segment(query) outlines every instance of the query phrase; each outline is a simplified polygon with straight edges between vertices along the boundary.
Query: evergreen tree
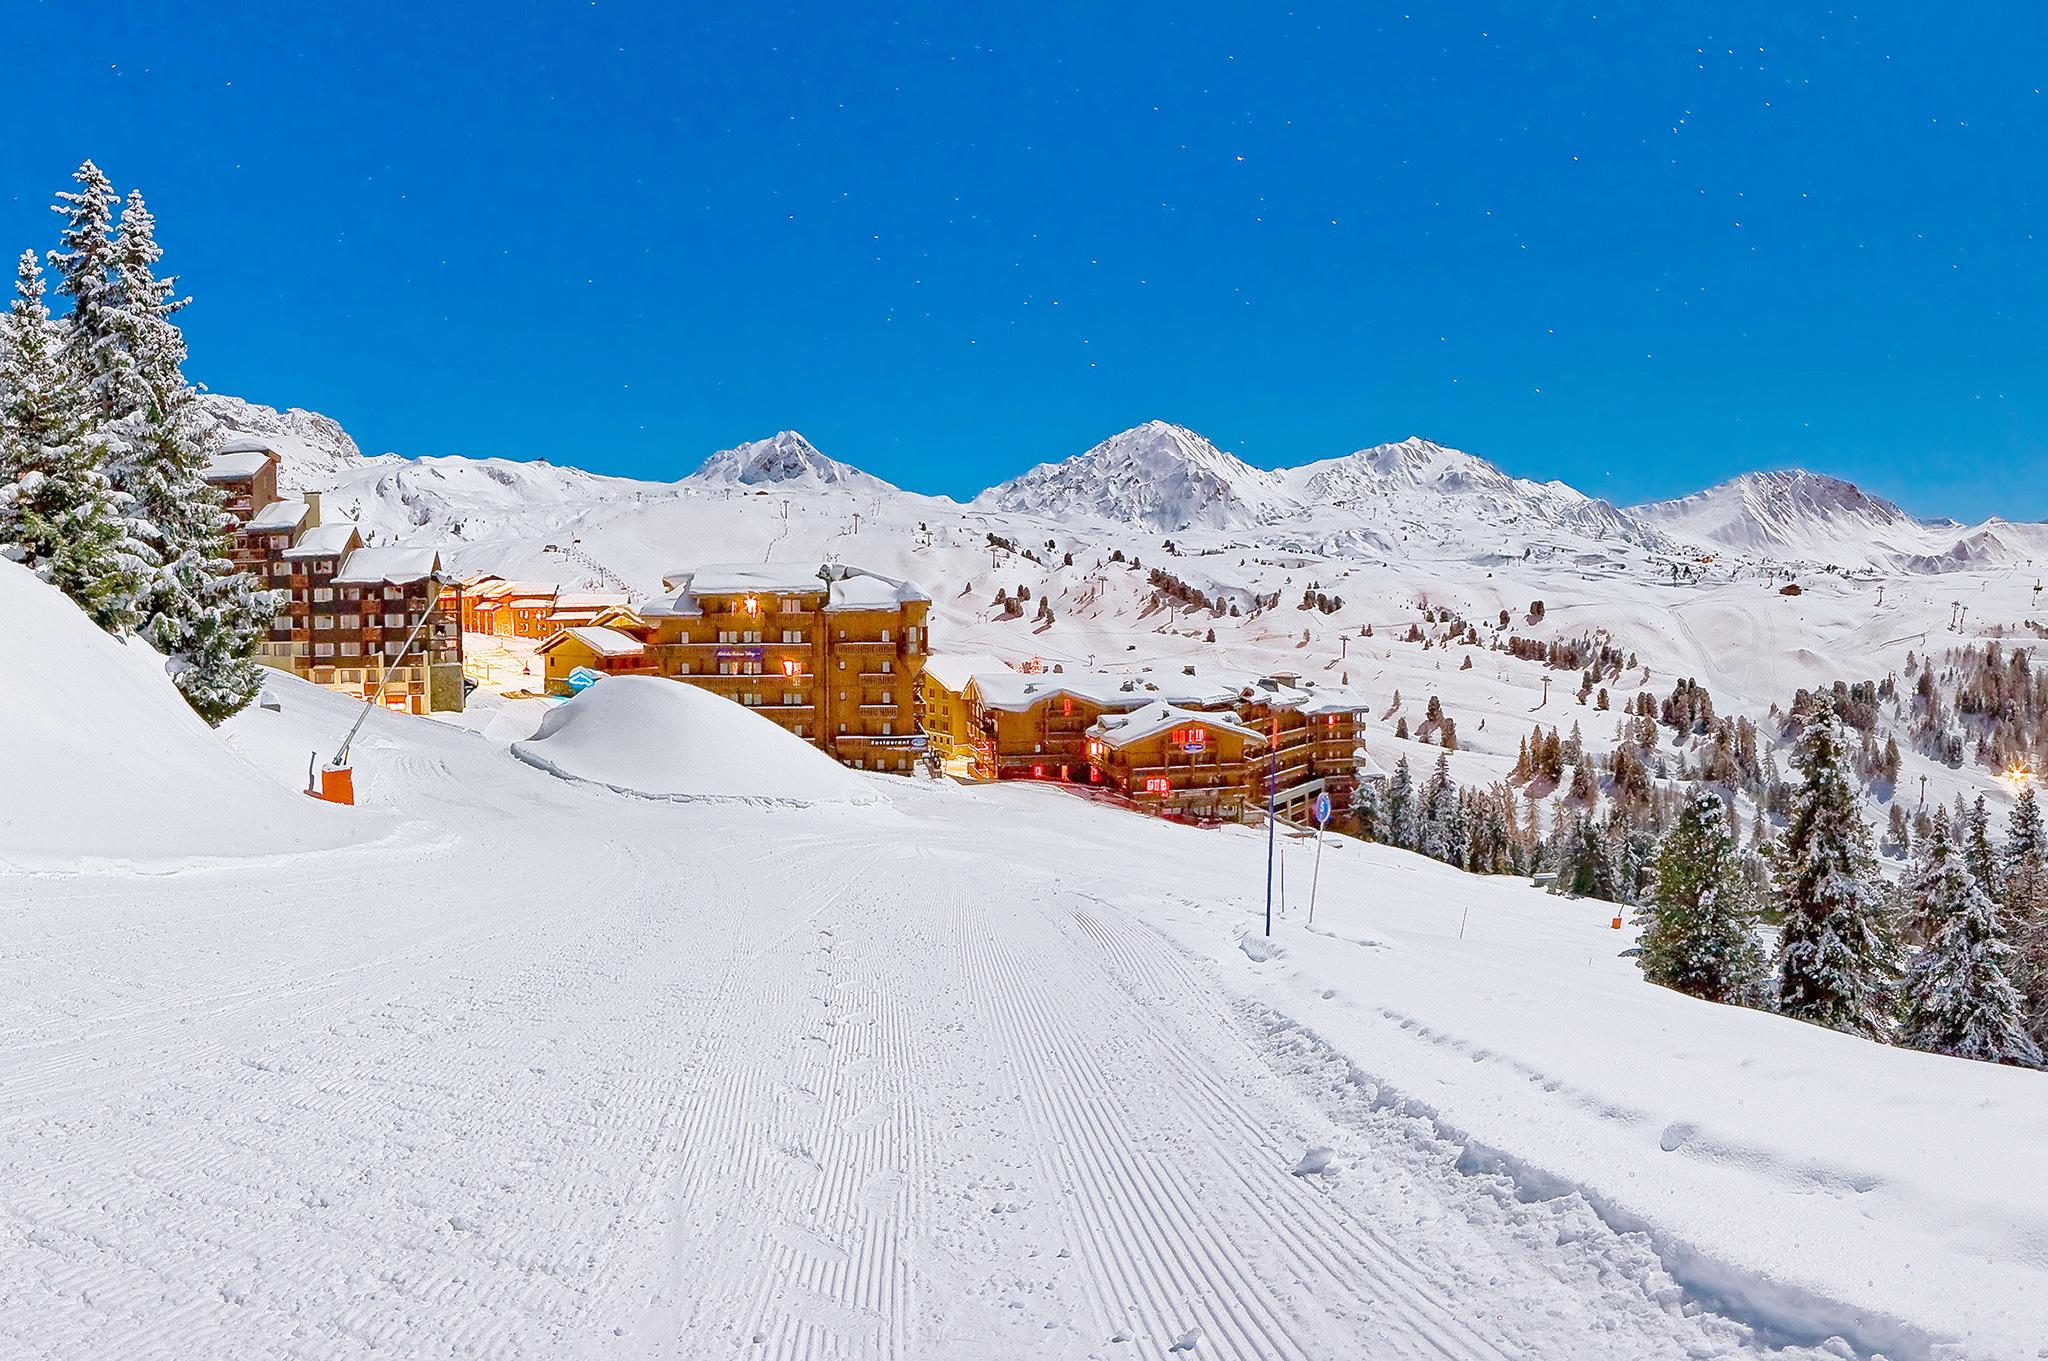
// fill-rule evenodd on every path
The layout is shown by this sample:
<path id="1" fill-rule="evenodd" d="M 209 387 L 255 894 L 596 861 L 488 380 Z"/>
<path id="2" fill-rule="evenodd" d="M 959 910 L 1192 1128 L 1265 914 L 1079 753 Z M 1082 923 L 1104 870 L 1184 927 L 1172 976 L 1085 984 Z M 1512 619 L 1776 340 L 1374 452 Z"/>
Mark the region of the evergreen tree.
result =
<path id="1" fill-rule="evenodd" d="M 1642 930 L 1636 962 L 1651 982 L 1720 1004 L 1751 1005 L 1764 1000 L 1770 961 L 1756 935 L 1757 906 L 1742 864 L 1723 800 L 1713 791 L 1694 789 L 1672 828 L 1656 846 L 1655 880 L 1648 904 L 1634 917 Z"/>
<path id="2" fill-rule="evenodd" d="M 1360 780 L 1354 788 L 1351 803 L 1351 812 L 1357 823 L 1359 837 L 1369 841 L 1381 841 L 1386 839 L 1386 821 L 1382 797 L 1376 781 Z"/>
<path id="3" fill-rule="evenodd" d="M 1794 795 L 1790 821 L 1773 864 L 1778 898 L 1785 917 L 1778 954 L 1778 1003 L 1784 1013 L 1815 1024 L 1878 1039 L 1887 1031 L 1888 990 L 1896 975 L 1895 944 L 1878 887 L 1875 861 L 1847 767 L 1843 730 L 1829 693 L 1821 690 L 1800 711 L 1805 726 L 1792 759 L 1804 782 Z"/>
<path id="4" fill-rule="evenodd" d="M 1908 911 L 1929 924 L 1930 942 L 1913 957 L 1903 984 L 1900 1043 L 1914 1048 L 1983 1061 L 2039 1067 L 2042 1054 L 2025 1027 L 2023 998 L 2007 976 L 2013 952 L 2004 937 L 1995 907 L 1937 822 L 1933 835 L 1922 843 L 1920 856 L 1902 885 Z"/>
<path id="5" fill-rule="evenodd" d="M 116 337 L 118 289 L 113 260 L 112 209 L 119 200 L 103 173 L 88 159 L 73 175 L 80 188 L 75 192 L 60 192 L 54 210 L 66 219 L 59 240 L 64 249 L 48 254 L 59 275 L 57 293 L 72 299 L 72 310 L 66 318 L 63 360 L 95 425 L 113 417 L 118 406 L 112 375 L 125 364 Z"/>
<path id="6" fill-rule="evenodd" d="M 1454 801 L 1455 795 L 1448 769 L 1447 756 L 1440 754 L 1430 777 L 1424 786 L 1418 809 L 1416 832 L 1413 848 L 1432 859 L 1448 862 L 1451 858 L 1448 834 L 1448 804 Z"/>
<path id="7" fill-rule="evenodd" d="M 2007 839 L 2000 858 L 2001 886 L 1996 896 L 2003 906 L 2002 919 L 2017 942 L 2017 955 L 2010 972 L 2022 995 L 2029 1024 L 2037 1040 L 2048 1033 L 2048 842 L 2033 785 L 2025 785 L 2009 819 Z"/>
<path id="8" fill-rule="evenodd" d="M 1415 830 L 1416 812 L 1413 779 L 1407 759 L 1404 755 L 1399 761 L 1391 781 L 1386 802 L 1387 843 L 1402 848 L 1413 848 L 1415 844 Z"/>
<path id="9" fill-rule="evenodd" d="M 1981 793 L 1964 815 L 1965 837 L 1964 857 L 1970 871 L 1987 893 L 1998 896 L 2002 889 L 1997 854 L 1988 839 L 1988 819 L 1984 799 Z"/>
<path id="10" fill-rule="evenodd" d="M 19 260 L 15 302 L 0 324 L 0 555 L 22 563 L 72 598 L 101 627 L 114 632 L 135 624 L 134 596 L 147 565 L 139 555 L 140 546 L 124 536 L 113 506 L 113 489 L 100 467 L 102 448 L 90 441 L 88 420 L 62 366 L 43 301 L 44 283 L 34 250 Z"/>
<path id="11" fill-rule="evenodd" d="M 251 703 L 261 686 L 261 669 L 250 659 L 276 612 L 276 599 L 230 560 L 232 516 L 225 511 L 221 493 L 203 478 L 216 434 L 182 372 L 186 344 L 170 316 L 185 304 L 171 299 L 175 281 L 154 276 L 161 252 L 154 240 L 154 223 L 138 193 L 125 206 L 110 256 L 118 283 L 100 305 L 111 305 L 115 360 L 104 365 L 105 392 L 111 406 L 109 471 L 116 489 L 125 495 L 134 537 L 147 546 L 157 565 L 142 594 L 143 634 L 170 658 L 175 681 L 195 710 L 210 723 L 218 723 Z"/>

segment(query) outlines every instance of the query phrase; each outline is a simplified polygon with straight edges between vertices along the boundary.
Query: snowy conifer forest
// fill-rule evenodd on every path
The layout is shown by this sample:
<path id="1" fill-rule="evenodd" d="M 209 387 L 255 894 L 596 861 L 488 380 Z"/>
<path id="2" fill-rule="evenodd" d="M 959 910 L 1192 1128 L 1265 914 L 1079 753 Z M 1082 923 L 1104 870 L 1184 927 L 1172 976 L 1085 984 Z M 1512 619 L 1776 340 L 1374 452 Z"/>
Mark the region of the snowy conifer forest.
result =
<path id="1" fill-rule="evenodd" d="M 0 664 L 10 747 L 0 808 L 0 1146 L 10 1198 L 0 1237 L 0 1338 L 18 1355 L 1882 1357 L 1931 1361 L 2035 1355 L 2048 1337 L 2048 1193 L 2023 1172 L 2048 1150 L 2048 857 L 2036 779 L 2048 766 L 2048 617 L 2038 604 L 2048 526 L 1919 520 L 1831 478 L 1758 472 L 1676 501 L 1622 508 L 1416 438 L 1265 470 L 1157 420 L 961 501 L 895 488 L 786 432 L 717 452 L 676 481 L 623 480 L 545 462 L 363 455 L 337 421 L 197 388 L 147 206 L 85 163 L 57 201 L 55 249 L 23 251 L 0 353 L 0 619 L 21 643 Z M 661 679 L 614 676 L 566 703 L 487 683 L 460 715 L 393 715 L 254 662 L 282 602 L 230 560 L 234 519 L 203 471 L 227 436 L 258 436 L 281 455 L 280 482 L 376 544 L 434 548 L 448 570 L 658 599 L 665 575 L 709 563 L 861 566 L 929 593 L 933 650 L 1043 677 L 1291 679 L 1367 696 L 1356 795 L 1327 829 L 1171 825 L 1049 785 L 853 772 L 736 704 Z M 307 769 L 360 724 L 354 808 L 306 798 Z"/>

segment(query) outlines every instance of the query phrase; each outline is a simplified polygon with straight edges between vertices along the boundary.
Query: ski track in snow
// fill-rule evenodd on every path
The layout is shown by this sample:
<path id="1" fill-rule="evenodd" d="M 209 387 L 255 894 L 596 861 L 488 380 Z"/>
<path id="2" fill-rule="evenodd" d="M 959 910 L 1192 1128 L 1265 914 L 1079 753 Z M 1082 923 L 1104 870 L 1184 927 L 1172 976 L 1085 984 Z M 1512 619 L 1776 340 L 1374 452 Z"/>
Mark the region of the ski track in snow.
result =
<path id="1" fill-rule="evenodd" d="M 1103 891 L 1122 816 L 1074 805 L 1086 836 L 1016 826 L 1000 802 L 899 784 L 896 806 L 802 812 L 653 803 L 547 778 L 472 735 L 406 720 L 414 745 L 367 738 L 358 770 L 365 807 L 438 824 L 447 837 L 159 876 L 18 876 L 0 883 L 0 1354 L 26 1357 L 1103 1358 L 1636 1358 L 1754 1354 L 1738 1324 L 1686 1315 L 1645 1243 L 1607 1230 L 1576 1197 L 1522 1206 L 1494 1179 L 1466 1176 L 1423 1121 L 1382 1108 L 1291 1022 L 1230 999 L 1207 966 Z M 1328 1150 L 1328 1174 L 1295 1175 L 1307 1149 Z"/>

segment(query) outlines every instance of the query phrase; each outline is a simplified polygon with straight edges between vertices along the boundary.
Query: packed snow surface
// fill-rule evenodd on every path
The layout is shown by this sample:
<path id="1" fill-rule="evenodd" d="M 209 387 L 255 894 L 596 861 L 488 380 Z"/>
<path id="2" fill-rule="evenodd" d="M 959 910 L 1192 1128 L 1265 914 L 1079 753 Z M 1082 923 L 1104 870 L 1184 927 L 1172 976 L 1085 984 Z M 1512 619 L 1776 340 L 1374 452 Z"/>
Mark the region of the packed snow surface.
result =
<path id="1" fill-rule="evenodd" d="M 559 775 L 651 797 L 751 799 L 806 803 L 875 801 L 877 786 L 766 718 L 707 690 L 656 677 L 621 675 L 596 683 L 547 714 L 530 740 L 513 743 L 513 753 L 530 764 Z"/>
<path id="2" fill-rule="evenodd" d="M 1402 852 L 1329 838 L 1309 922 L 1309 839 L 1287 838 L 1273 937 L 1263 935 L 1264 833 L 1175 827 L 1043 787 L 890 782 L 890 800 L 860 805 L 641 799 L 543 774 L 476 731 L 375 711 L 356 748 L 362 843 L 257 862 L 101 877 L 0 872 L 0 1352 L 29 1356 L 1020 1358 L 1509 1358 L 1991 1361 L 2031 1355 L 2048 1335 L 2048 1187 L 2027 1172 L 2048 1156 L 2043 1076 L 1876 1046 L 1778 1017 L 1698 1003 L 1642 982 L 1604 905 L 1461 874 Z M 249 710 L 228 727 L 288 793 L 300 751 L 332 742 L 360 706 L 283 678 L 278 711 Z"/>
<path id="3" fill-rule="evenodd" d="M 14 563 L 0 558 L 0 625 L 9 640 L 0 660 L 0 866 L 72 870 L 124 862 L 164 867 L 226 856 L 273 855 L 333 846 L 362 835 L 360 826 L 259 771 L 194 714 L 167 674 L 165 659 L 139 639 L 119 640 L 99 630 L 66 597 Z"/>

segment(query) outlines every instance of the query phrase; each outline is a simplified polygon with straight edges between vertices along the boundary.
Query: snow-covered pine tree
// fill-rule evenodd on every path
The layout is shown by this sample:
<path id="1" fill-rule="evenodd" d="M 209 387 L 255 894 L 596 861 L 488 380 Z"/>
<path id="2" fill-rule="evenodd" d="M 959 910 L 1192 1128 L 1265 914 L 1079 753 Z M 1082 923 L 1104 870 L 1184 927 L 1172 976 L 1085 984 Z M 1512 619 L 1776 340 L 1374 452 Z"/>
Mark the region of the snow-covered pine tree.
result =
<path id="1" fill-rule="evenodd" d="M 1829 692 L 1816 693 L 1799 715 L 1805 725 L 1792 759 L 1804 782 L 1794 794 L 1790 821 L 1773 863 L 1776 892 L 1784 917 L 1778 954 L 1778 1006 L 1787 1016 L 1874 1039 L 1887 1033 L 1889 992 L 1897 974 L 1895 937 L 1886 916 L 1873 853 L 1848 772 L 1843 731 Z"/>
<path id="2" fill-rule="evenodd" d="M 1992 898 L 1979 885 L 1938 819 L 1902 885 L 1907 912 L 1928 923 L 1930 942 L 1912 957 L 1902 986 L 1900 1043 L 1909 1047 L 1983 1061 L 2040 1067 L 2043 1055 L 2025 1026 L 2023 999 L 2008 975 L 2014 953 L 2005 939 Z"/>
<path id="3" fill-rule="evenodd" d="M 1437 860 L 1447 861 L 1451 858 L 1449 846 L 1448 805 L 1455 801 L 1455 792 L 1451 782 L 1446 755 L 1439 755 L 1432 773 L 1425 783 L 1419 803 L 1415 838 L 1412 845 L 1420 853 Z"/>
<path id="4" fill-rule="evenodd" d="M 60 235 L 61 251 L 50 251 L 49 260 L 58 273 L 57 293 L 72 300 L 72 309 L 65 319 L 62 359 L 95 426 L 113 418 L 118 408 L 114 374 L 126 364 L 116 333 L 119 282 L 115 271 L 112 211 L 119 199 L 106 177 L 89 159 L 72 176 L 79 186 L 77 192 L 60 192 L 54 210 L 66 219 Z"/>
<path id="5" fill-rule="evenodd" d="M 1405 754 L 1399 761 L 1390 783 L 1386 804 L 1387 843 L 1402 848 L 1413 848 L 1416 843 L 1417 808 L 1412 774 Z"/>
<path id="6" fill-rule="evenodd" d="M 2048 844 L 2034 788 L 2031 784 L 2024 785 L 2009 820 L 2007 838 L 2000 857 L 2001 885 L 1996 896 L 2002 907 L 2002 919 L 2017 948 L 2009 973 L 2023 996 L 2027 1023 L 2037 1042 L 2048 1035 Z"/>
<path id="7" fill-rule="evenodd" d="M 1382 797 L 1377 782 L 1361 779 L 1354 788 L 1351 801 L 1351 812 L 1357 823 L 1359 837 L 1369 841 L 1380 841 L 1386 838 L 1386 822 Z"/>
<path id="8" fill-rule="evenodd" d="M 261 686 L 261 669 L 250 659 L 276 613 L 276 599 L 230 560 L 232 518 L 219 491 L 204 480 L 216 433 L 182 374 L 186 344 L 170 316 L 185 304 L 172 298 L 175 279 L 157 279 L 153 220 L 138 192 L 125 205 L 111 255 L 115 274 L 113 329 L 119 358 L 106 367 L 112 403 L 109 468 L 116 489 L 126 495 L 135 537 L 148 546 L 158 564 L 143 594 L 144 635 L 171 658 L 175 681 L 195 710 L 210 723 L 218 723 L 251 703 Z"/>
<path id="9" fill-rule="evenodd" d="M 1758 1005 L 1766 1000 L 1770 962 L 1756 934 L 1757 905 L 1743 868 L 1724 802 L 1716 792 L 1694 788 L 1671 829 L 1656 846 L 1655 879 L 1648 902 L 1633 919 L 1642 928 L 1636 960 L 1648 981 L 1714 1002 L 1737 1005 Z"/>
<path id="10" fill-rule="evenodd" d="M 1984 890 L 1995 898 L 2001 895 L 2002 883 L 1997 853 L 1988 838 L 1988 817 L 1983 796 L 1979 794 L 1964 816 L 1965 838 L 1963 853 L 1967 866 Z"/>
<path id="11" fill-rule="evenodd" d="M 90 438 L 90 421 L 60 359 L 44 301 L 44 282 L 35 251 L 29 250 L 19 260 L 15 301 L 0 322 L 0 555 L 21 563 L 68 595 L 102 628 L 115 632 L 135 625 L 135 595 L 148 568 L 141 546 L 126 535 L 115 510 L 113 489 L 100 465 L 104 450 Z"/>

